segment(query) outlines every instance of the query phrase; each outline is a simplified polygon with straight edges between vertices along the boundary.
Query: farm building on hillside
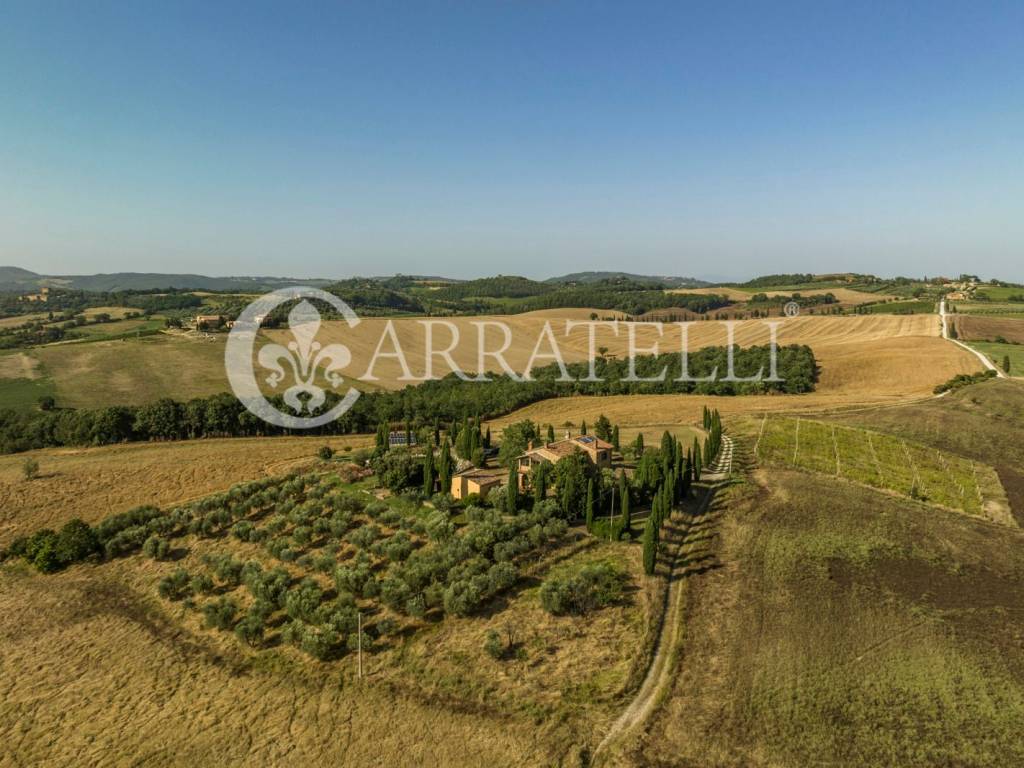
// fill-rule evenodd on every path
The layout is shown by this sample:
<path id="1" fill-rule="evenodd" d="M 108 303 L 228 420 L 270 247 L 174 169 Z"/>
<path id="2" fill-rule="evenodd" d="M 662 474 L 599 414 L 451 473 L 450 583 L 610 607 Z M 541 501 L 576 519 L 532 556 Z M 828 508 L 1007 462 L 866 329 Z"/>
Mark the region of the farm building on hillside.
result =
<path id="1" fill-rule="evenodd" d="M 592 435 L 577 435 L 558 441 L 547 443 L 539 447 L 534 447 L 517 457 L 517 470 L 520 487 L 524 487 L 526 478 L 534 466 L 543 463 L 556 463 L 560 459 L 578 452 L 585 456 L 599 468 L 610 468 L 612 464 L 612 455 L 613 445 Z"/>
<path id="2" fill-rule="evenodd" d="M 207 329 L 218 328 L 223 324 L 224 320 L 220 315 L 197 315 L 195 319 L 195 324 L 197 329 Z"/>
<path id="3" fill-rule="evenodd" d="M 501 469 L 492 469 L 481 468 L 471 469 L 454 475 L 452 479 L 450 493 L 456 500 L 460 500 L 474 493 L 485 497 L 493 488 L 500 487 L 506 479 L 506 472 Z"/>
<path id="4" fill-rule="evenodd" d="M 48 302 L 50 288 L 46 287 L 41 288 L 39 293 L 35 294 L 29 294 L 22 297 L 25 300 L 31 302 Z"/>

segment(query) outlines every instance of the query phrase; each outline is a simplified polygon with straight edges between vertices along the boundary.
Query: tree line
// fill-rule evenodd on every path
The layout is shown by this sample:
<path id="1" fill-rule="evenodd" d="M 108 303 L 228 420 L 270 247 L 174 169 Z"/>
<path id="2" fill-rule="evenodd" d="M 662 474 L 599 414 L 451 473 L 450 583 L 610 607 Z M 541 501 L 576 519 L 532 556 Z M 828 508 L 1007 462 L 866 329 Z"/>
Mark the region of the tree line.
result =
<path id="1" fill-rule="evenodd" d="M 670 353 L 637 357 L 634 365 L 637 378 L 655 377 L 665 368 L 663 381 L 627 381 L 629 361 L 600 358 L 594 362 L 598 381 L 587 381 L 589 362 L 566 364 L 570 381 L 560 381 L 561 371 L 556 363 L 532 370 L 530 381 L 517 381 L 508 376 L 493 377 L 490 382 L 465 382 L 453 375 L 400 390 L 363 393 L 348 412 L 334 422 L 312 430 L 290 430 L 270 425 L 248 412 L 233 395 L 224 393 L 182 402 L 166 398 L 140 406 L 115 406 L 97 409 L 62 409 L 29 413 L 0 410 L 0 451 L 5 453 L 66 445 L 99 445 L 130 441 L 195 439 L 206 437 L 268 436 L 285 434 L 328 435 L 374 432 L 381 423 L 407 422 L 414 428 L 475 419 L 491 419 L 540 400 L 577 395 L 646 394 L 687 393 L 721 395 L 811 392 L 818 376 L 813 352 L 808 346 L 778 347 L 777 371 L 781 381 L 724 381 L 728 350 L 724 347 L 703 348 L 689 356 L 687 373 L 693 378 L 706 377 L 717 367 L 717 381 L 676 381 L 684 369 L 680 356 Z M 734 350 L 734 369 L 738 377 L 750 377 L 762 369 L 768 376 L 771 350 L 766 345 Z M 319 412 L 332 408 L 339 400 L 338 396 L 330 392 Z M 269 400 L 284 413 L 288 411 L 280 395 Z"/>

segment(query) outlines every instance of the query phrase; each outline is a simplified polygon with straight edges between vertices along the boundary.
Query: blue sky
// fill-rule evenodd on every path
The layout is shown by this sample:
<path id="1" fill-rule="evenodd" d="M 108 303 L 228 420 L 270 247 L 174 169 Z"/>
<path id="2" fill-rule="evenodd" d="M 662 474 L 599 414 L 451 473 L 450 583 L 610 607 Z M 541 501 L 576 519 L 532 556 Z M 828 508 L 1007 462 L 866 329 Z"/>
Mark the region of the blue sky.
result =
<path id="1" fill-rule="evenodd" d="M 152 3 L 6 3 L 0 31 L 0 262 L 51 273 L 145 271 L 336 276 L 398 272 L 466 276 L 513 272 L 538 278 L 587 268 L 736 278 L 769 272 L 849 270 L 920 275 L 966 271 L 1024 280 L 1024 3 L 579 3 L 547 2 L 386 3 Z"/>

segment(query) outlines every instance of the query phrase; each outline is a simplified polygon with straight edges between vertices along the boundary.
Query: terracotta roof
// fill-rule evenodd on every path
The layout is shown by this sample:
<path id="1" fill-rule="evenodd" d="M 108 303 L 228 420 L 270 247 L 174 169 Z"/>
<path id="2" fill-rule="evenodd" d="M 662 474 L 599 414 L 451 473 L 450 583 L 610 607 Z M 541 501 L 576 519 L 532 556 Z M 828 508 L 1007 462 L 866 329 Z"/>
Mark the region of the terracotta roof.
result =
<path id="1" fill-rule="evenodd" d="M 553 442 L 527 451 L 518 458 L 526 456 L 535 456 L 549 461 L 556 462 L 560 459 L 571 455 L 578 450 L 591 449 L 604 449 L 609 450 L 614 447 L 609 443 L 591 435 L 579 435 L 574 437 Z"/>

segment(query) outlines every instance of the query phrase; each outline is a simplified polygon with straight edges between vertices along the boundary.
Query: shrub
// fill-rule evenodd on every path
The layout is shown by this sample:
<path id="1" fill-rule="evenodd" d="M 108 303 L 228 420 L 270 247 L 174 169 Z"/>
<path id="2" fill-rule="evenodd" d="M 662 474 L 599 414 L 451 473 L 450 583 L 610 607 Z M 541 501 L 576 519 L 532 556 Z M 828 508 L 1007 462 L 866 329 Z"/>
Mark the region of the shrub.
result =
<path id="1" fill-rule="evenodd" d="M 22 471 L 24 479 L 28 481 L 35 479 L 39 473 L 39 464 L 37 460 L 33 458 L 26 458 L 22 465 Z"/>
<path id="2" fill-rule="evenodd" d="M 262 645 L 264 634 L 264 617 L 257 612 L 250 610 L 247 614 L 240 619 L 235 626 L 234 631 L 237 637 L 251 647 L 255 648 Z"/>
<path id="3" fill-rule="evenodd" d="M 143 553 L 150 558 L 158 560 L 162 560 L 166 558 L 170 549 L 169 542 L 165 539 L 155 535 L 151 535 L 145 541 L 142 548 Z"/>
<path id="4" fill-rule="evenodd" d="M 56 546 L 56 553 L 61 562 L 65 565 L 81 561 L 97 553 L 99 549 L 98 539 L 92 528 L 82 520 L 75 518 L 63 526 L 58 535 Z"/>
<path id="5" fill-rule="evenodd" d="M 550 613 L 558 615 L 571 614 L 580 615 L 615 602 L 621 597 L 624 579 L 623 574 L 612 564 L 604 562 L 586 564 L 576 572 L 549 577 L 540 587 L 540 598 L 542 606 Z"/>
<path id="6" fill-rule="evenodd" d="M 496 630 L 491 629 L 487 633 L 484 645 L 484 649 L 488 655 L 497 660 L 502 658 L 505 650 L 499 634 Z"/>
<path id="7" fill-rule="evenodd" d="M 323 592 L 316 582 L 307 578 L 302 581 L 297 587 L 289 591 L 285 598 L 285 609 L 290 618 L 312 621 L 323 597 Z"/>
<path id="8" fill-rule="evenodd" d="M 364 525 L 349 533 L 346 538 L 349 542 L 362 549 L 367 549 L 380 537 L 381 531 L 379 527 L 375 525 Z"/>
<path id="9" fill-rule="evenodd" d="M 206 574 L 199 574 L 191 579 L 190 586 L 191 590 L 194 595 L 209 594 L 213 591 L 214 587 L 213 580 Z"/>
<path id="10" fill-rule="evenodd" d="M 233 628 L 235 618 L 239 608 L 233 599 L 226 597 L 222 597 L 215 601 L 207 602 L 202 608 L 206 627 L 227 631 Z"/>
<path id="11" fill-rule="evenodd" d="M 165 577 L 159 582 L 158 589 L 158 593 L 162 598 L 172 600 L 179 600 L 185 597 L 189 586 L 190 581 L 188 572 L 183 569 L 178 569 L 171 574 Z"/>
<path id="12" fill-rule="evenodd" d="M 332 459 L 335 453 L 334 449 L 327 445 L 319 447 L 317 454 L 318 458 L 323 461 L 328 461 Z"/>
<path id="13" fill-rule="evenodd" d="M 290 574 L 282 568 L 276 568 L 266 573 L 255 573 L 246 584 L 253 596 L 257 600 L 279 608 L 283 607 L 291 579 Z"/>

